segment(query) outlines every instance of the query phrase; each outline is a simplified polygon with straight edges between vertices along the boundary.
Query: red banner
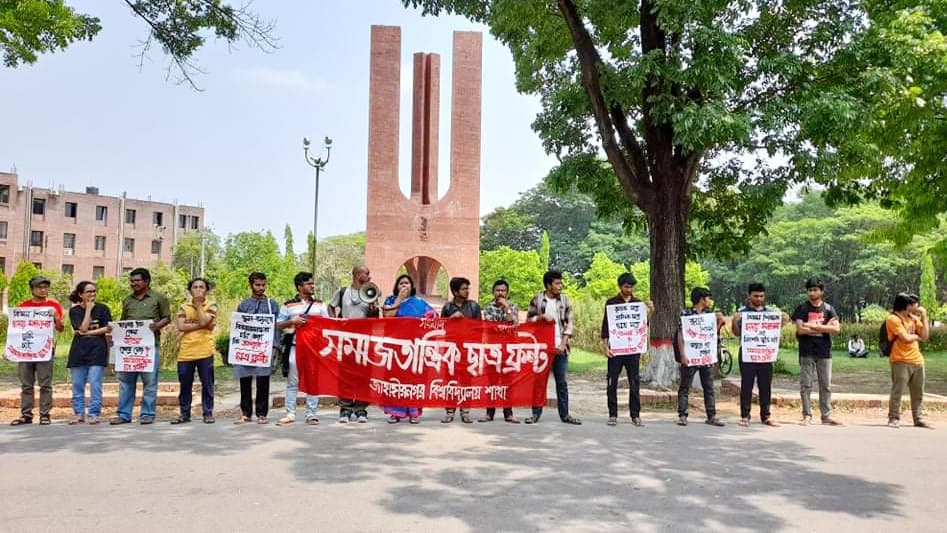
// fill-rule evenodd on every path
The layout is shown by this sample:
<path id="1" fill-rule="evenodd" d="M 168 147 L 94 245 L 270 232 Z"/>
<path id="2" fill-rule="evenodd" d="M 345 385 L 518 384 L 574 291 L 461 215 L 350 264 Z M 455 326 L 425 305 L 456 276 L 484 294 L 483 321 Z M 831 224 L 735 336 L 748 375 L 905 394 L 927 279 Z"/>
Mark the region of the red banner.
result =
<path id="1" fill-rule="evenodd" d="M 336 319 L 311 317 L 296 332 L 296 356 L 301 392 L 356 399 L 379 405 L 414 407 L 519 407 L 545 405 L 547 382 L 554 352 L 554 325 L 548 322 L 515 325 L 470 319 L 412 318 L 357 319 Z"/>

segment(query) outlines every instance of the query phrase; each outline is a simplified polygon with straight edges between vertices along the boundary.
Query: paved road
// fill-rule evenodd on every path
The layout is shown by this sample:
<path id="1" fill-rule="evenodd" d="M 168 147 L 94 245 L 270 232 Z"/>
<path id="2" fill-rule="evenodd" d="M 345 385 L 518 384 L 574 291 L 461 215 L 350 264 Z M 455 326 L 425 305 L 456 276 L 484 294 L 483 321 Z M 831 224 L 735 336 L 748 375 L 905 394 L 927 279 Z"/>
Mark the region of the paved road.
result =
<path id="1" fill-rule="evenodd" d="M 876 426 L 751 428 L 714 428 L 698 423 L 682 429 L 669 421 L 654 421 L 639 429 L 624 422 L 616 428 L 605 427 L 604 418 L 589 418 L 581 428 L 560 424 L 551 411 L 537 427 L 501 423 L 445 426 L 436 422 L 439 413 L 428 415 L 420 426 L 384 424 L 380 413 L 373 411 L 371 424 L 342 426 L 327 414 L 319 427 L 236 425 L 230 423 L 109 427 L 103 426 L 0 427 L 0 471 L 7 491 L 0 507 L 0 530 L 7 531 L 264 531 L 488 531 L 492 530 L 647 531 L 680 530 L 723 531 L 796 530 L 839 531 L 944 530 L 943 494 L 947 494 L 947 431 Z"/>

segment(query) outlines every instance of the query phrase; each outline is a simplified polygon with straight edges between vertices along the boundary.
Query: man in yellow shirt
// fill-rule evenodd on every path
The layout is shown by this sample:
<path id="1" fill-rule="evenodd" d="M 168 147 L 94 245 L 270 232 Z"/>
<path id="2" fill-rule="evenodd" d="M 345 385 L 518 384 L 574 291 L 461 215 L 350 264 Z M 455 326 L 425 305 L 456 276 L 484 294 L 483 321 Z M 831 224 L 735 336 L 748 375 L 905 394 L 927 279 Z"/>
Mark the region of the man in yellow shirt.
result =
<path id="1" fill-rule="evenodd" d="M 213 411 L 214 403 L 214 363 L 215 345 L 213 332 L 216 324 L 217 304 L 208 300 L 208 293 L 211 287 L 210 282 L 202 278 L 195 278 L 188 283 L 188 290 L 192 300 L 183 304 L 176 318 L 177 329 L 182 333 L 177 366 L 180 388 L 179 396 L 180 414 L 171 424 L 190 423 L 191 411 L 192 388 L 196 369 L 201 382 L 202 411 L 204 423 L 214 423 Z"/>
<path id="2" fill-rule="evenodd" d="M 930 424 L 923 420 L 923 398 L 925 382 L 925 366 L 919 343 L 928 339 L 930 331 L 927 310 L 919 305 L 919 299 L 916 295 L 905 293 L 898 293 L 895 298 L 892 313 L 885 319 L 888 338 L 891 343 L 890 360 L 892 379 L 892 385 L 889 402 L 888 427 L 899 427 L 902 392 L 906 385 L 910 392 L 913 421 L 916 427 L 933 428 Z"/>

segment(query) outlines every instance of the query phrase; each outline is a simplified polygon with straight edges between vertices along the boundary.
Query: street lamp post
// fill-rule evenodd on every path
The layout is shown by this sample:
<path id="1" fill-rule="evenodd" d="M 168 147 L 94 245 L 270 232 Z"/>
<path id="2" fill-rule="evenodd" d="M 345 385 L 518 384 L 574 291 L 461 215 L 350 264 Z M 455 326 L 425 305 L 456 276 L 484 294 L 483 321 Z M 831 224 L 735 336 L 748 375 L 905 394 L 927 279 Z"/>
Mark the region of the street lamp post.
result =
<path id="1" fill-rule="evenodd" d="M 310 140 L 304 136 L 303 140 L 304 156 L 307 164 L 315 169 L 315 185 L 314 208 L 313 231 L 312 271 L 314 278 L 316 274 L 317 257 L 316 250 L 317 236 L 318 214 L 319 185 L 320 173 L 329 161 L 332 139 L 326 136 L 324 140 L 326 154 L 324 159 L 309 156 Z"/>

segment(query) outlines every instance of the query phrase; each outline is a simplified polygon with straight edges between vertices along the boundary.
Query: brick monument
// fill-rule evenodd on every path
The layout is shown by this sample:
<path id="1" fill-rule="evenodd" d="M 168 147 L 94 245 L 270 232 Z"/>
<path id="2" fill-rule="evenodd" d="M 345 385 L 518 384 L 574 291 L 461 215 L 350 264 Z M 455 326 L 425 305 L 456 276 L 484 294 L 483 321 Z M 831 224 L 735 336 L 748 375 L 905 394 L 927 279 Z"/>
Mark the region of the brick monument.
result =
<path id="1" fill-rule="evenodd" d="M 366 263 L 372 271 L 373 281 L 379 285 L 385 296 L 389 295 L 398 271 L 403 265 L 415 281 L 419 295 L 434 296 L 436 276 L 441 265 L 450 276 L 462 276 L 471 280 L 471 298 L 477 298 L 479 277 L 479 195 L 480 179 L 482 36 L 480 32 L 454 32 L 453 43 L 450 186 L 444 197 L 438 199 L 438 159 L 440 59 L 438 54 L 418 53 L 414 54 L 411 197 L 405 197 L 398 184 L 401 54 L 401 34 L 399 26 L 371 26 L 371 38 Z"/>

